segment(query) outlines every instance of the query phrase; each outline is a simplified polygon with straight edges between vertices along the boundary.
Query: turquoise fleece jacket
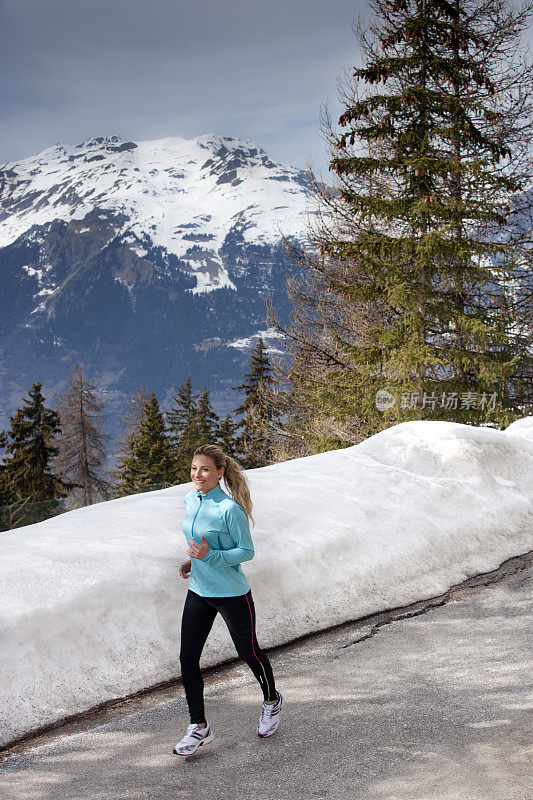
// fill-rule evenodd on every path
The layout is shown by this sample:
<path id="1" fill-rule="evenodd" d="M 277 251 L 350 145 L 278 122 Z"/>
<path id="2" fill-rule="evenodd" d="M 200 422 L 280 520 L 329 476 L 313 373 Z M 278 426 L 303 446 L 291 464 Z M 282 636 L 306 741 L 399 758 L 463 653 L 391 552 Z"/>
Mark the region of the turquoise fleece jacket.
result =
<path id="1" fill-rule="evenodd" d="M 254 557 L 254 549 L 247 517 L 242 507 L 227 494 L 218 483 L 214 488 L 204 494 L 195 489 L 184 496 L 185 510 L 183 524 L 183 532 L 186 539 L 202 544 L 202 533 L 209 546 L 209 551 L 203 559 L 191 558 L 191 570 L 189 580 L 189 589 L 202 596 L 223 597 L 242 595 L 249 591 L 250 585 L 241 567 L 241 563 L 250 560 Z"/>

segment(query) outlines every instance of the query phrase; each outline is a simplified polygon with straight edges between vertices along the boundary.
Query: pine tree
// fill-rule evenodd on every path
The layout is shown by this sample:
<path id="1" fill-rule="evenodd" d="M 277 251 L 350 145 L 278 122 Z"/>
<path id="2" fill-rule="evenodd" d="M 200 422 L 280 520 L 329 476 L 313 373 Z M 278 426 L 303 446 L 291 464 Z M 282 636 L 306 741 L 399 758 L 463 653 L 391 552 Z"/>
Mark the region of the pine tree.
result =
<path id="1" fill-rule="evenodd" d="M 142 491 L 155 485 L 173 482 L 174 472 L 174 462 L 171 444 L 168 438 L 165 422 L 156 395 L 152 392 L 148 396 L 144 403 L 140 417 L 137 430 L 130 433 L 129 446 L 129 451 L 122 456 L 116 472 L 117 482 L 114 488 L 115 496 L 122 496 Z"/>
<path id="2" fill-rule="evenodd" d="M 111 473 L 114 484 L 122 480 L 123 473 L 122 466 L 130 457 L 134 447 L 135 440 L 139 430 L 145 404 L 149 397 L 146 387 L 140 386 L 129 400 L 124 414 L 121 421 L 122 429 L 122 434 L 115 444 L 114 461 L 114 467 Z"/>
<path id="3" fill-rule="evenodd" d="M 76 484 L 76 488 L 68 500 L 72 507 L 86 506 L 106 497 L 109 482 L 103 473 L 106 457 L 106 452 L 104 442 L 110 440 L 109 436 L 102 433 L 103 404 L 95 395 L 95 386 L 85 377 L 81 363 L 76 362 L 73 366 L 64 391 L 59 397 L 56 403 L 61 423 L 61 432 L 56 439 L 58 454 L 52 463 L 55 472 Z"/>
<path id="4" fill-rule="evenodd" d="M 190 468 L 195 449 L 201 445 L 207 443 L 216 442 L 219 426 L 219 418 L 212 409 L 208 390 L 205 386 L 202 395 L 194 397 L 194 404 L 188 402 L 190 395 L 188 389 L 183 398 L 184 407 L 183 428 L 182 433 L 175 450 L 176 478 L 177 483 L 185 483 L 190 481 Z"/>
<path id="5" fill-rule="evenodd" d="M 55 515 L 64 510 L 62 499 L 74 485 L 63 480 L 51 472 L 50 462 L 58 451 L 54 444 L 55 438 L 60 430 L 60 418 L 56 411 L 45 406 L 41 382 L 35 382 L 28 393 L 28 398 L 23 399 L 23 407 L 18 409 L 10 419 L 11 425 L 4 438 L 6 455 L 4 460 L 2 472 L 3 499 L 8 501 L 8 507 L 2 516 L 2 528 L 12 528 L 34 523 Z"/>
<path id="6" fill-rule="evenodd" d="M 224 420 L 220 421 L 219 417 L 212 409 L 209 391 L 205 385 L 202 395 L 193 394 L 190 377 L 184 384 L 178 388 L 173 409 L 166 414 L 174 449 L 175 471 L 175 479 L 177 483 L 185 483 L 190 481 L 190 467 L 195 449 L 204 443 L 213 442 L 219 444 L 228 455 L 236 457 L 236 426 L 231 419 L 231 415 L 227 414 Z"/>
<path id="7" fill-rule="evenodd" d="M 7 481 L 7 470 L 3 457 L 0 463 L 0 515 L 4 513 L 4 508 L 13 502 L 13 497 L 8 488 Z M 8 440 L 7 431 L 3 430 L 0 433 L 0 449 L 4 449 L 6 447 Z M 1 525 L 2 520 L 0 517 L 0 529 L 6 529 Z"/>
<path id="8" fill-rule="evenodd" d="M 217 414 L 212 409 L 209 390 L 204 385 L 204 392 L 199 396 L 195 422 L 195 431 L 198 442 L 197 446 L 206 443 L 210 443 L 216 439 L 220 421 Z"/>
<path id="9" fill-rule="evenodd" d="M 179 443 L 183 439 L 184 433 L 191 425 L 197 414 L 197 395 L 193 395 L 192 390 L 191 379 L 187 378 L 186 382 L 182 385 L 178 387 L 176 396 L 174 400 L 175 405 L 169 412 L 165 412 L 165 416 L 169 432 L 169 438 L 175 448 Z"/>
<path id="10" fill-rule="evenodd" d="M 252 354 L 249 372 L 245 373 L 243 383 L 236 387 L 231 387 L 236 391 L 242 390 L 245 396 L 243 402 L 233 410 L 235 414 L 241 415 L 241 419 L 237 425 L 237 430 L 242 430 L 237 443 L 237 448 L 240 453 L 240 460 L 245 468 L 253 468 L 267 465 L 273 462 L 273 429 L 281 426 L 278 411 L 273 400 L 273 380 L 270 362 L 262 337 L 260 337 Z"/>
<path id="11" fill-rule="evenodd" d="M 239 459 L 238 444 L 238 438 L 236 434 L 237 430 L 237 423 L 233 421 L 233 420 L 229 412 L 220 423 L 216 435 L 216 442 L 228 456 Z"/>
<path id="12" fill-rule="evenodd" d="M 174 399 L 175 405 L 166 415 L 170 432 L 170 439 L 173 447 L 174 469 L 174 481 L 179 484 L 190 482 L 190 466 L 194 451 L 199 446 L 197 421 L 198 413 L 198 395 L 193 394 L 192 390 L 191 379 L 187 378 L 186 382 L 178 388 L 177 393 Z"/>
<path id="13" fill-rule="evenodd" d="M 353 443 L 395 422 L 411 419 L 447 419 L 465 423 L 504 426 L 531 409 L 531 360 L 526 326 L 518 314 L 515 291 L 527 253 L 514 219 L 530 210 L 532 193 L 519 193 L 531 179 L 530 157 L 532 69 L 520 52 L 520 36 L 532 14 L 530 3 L 518 10 L 505 0 L 369 0 L 374 14 L 367 33 L 360 24 L 358 34 L 364 60 L 340 95 L 345 107 L 338 123 L 343 132 L 334 130 L 326 112 L 325 125 L 331 148 L 330 168 L 338 179 L 333 192 L 316 183 L 321 202 L 319 222 L 310 238 L 317 254 L 301 253 L 305 277 L 288 287 L 296 309 L 296 324 L 284 334 L 293 358 L 289 377 L 301 408 L 307 403 L 318 417 L 332 422 L 321 432 L 318 426 L 308 439 L 313 450 Z M 390 407 L 377 406 L 379 390 L 389 392 Z"/>
<path id="14" fill-rule="evenodd" d="M 128 402 L 126 410 L 122 420 L 123 435 L 117 444 L 118 452 L 125 452 L 129 445 L 127 444 L 132 436 L 138 431 L 145 407 L 150 395 L 146 387 L 140 386 Z"/>
<path id="15" fill-rule="evenodd" d="M 149 483 L 156 484 L 173 481 L 173 465 L 172 450 L 163 416 L 159 408 L 159 404 L 155 394 L 151 393 L 146 405 L 143 419 L 140 428 L 136 447 L 137 465 L 137 473 L 142 485 Z"/>

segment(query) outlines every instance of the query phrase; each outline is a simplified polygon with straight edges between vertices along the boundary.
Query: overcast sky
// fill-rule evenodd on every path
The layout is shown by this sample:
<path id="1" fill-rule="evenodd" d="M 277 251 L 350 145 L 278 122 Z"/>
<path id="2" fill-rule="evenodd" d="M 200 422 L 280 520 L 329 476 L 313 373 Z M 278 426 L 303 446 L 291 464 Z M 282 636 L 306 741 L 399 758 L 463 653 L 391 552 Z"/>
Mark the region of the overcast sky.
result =
<path id="1" fill-rule="evenodd" d="M 138 141 L 177 135 L 188 139 L 209 132 L 249 138 L 265 148 L 275 160 L 305 168 L 310 158 L 314 160 L 316 173 L 326 170 L 327 154 L 318 126 L 321 103 L 329 101 L 333 116 L 338 116 L 341 108 L 336 98 L 337 77 L 360 61 L 352 27 L 359 13 L 367 14 L 366 0 L 169 0 L 0 0 L 0 162 L 21 159 L 56 143 L 76 144 L 92 136 L 111 134 Z"/>
<path id="2" fill-rule="evenodd" d="M 0 161 L 21 159 L 56 143 L 75 144 L 95 135 L 113 134 L 139 141 L 176 135 L 188 138 L 210 132 L 252 139 L 267 150 L 275 160 L 305 168 L 312 157 L 319 172 L 326 164 L 325 145 L 318 132 L 320 105 L 329 98 L 333 110 L 337 109 L 336 82 L 344 67 L 356 64 L 358 53 L 352 28 L 359 12 L 367 7 L 362 0 L 139 0 L 0 0 L 0 88 L 1 94 Z"/>

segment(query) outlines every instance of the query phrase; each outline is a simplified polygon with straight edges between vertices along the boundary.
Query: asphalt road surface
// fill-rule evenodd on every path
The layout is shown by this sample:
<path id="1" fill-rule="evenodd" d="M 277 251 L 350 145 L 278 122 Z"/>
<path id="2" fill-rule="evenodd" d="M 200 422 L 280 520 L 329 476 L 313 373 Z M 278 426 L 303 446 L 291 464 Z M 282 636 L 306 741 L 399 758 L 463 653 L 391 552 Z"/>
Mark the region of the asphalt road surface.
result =
<path id="1" fill-rule="evenodd" d="M 216 738 L 188 759 L 171 754 L 189 722 L 182 687 L 177 683 L 75 721 L 16 746 L 0 755 L 0 793 L 3 800 L 188 800 L 338 800 L 533 800 L 533 727 L 531 721 L 532 644 L 531 639 L 533 553 L 508 560 L 499 570 L 467 581 L 438 598 L 380 614 L 309 637 L 270 652 L 278 688 L 285 694 L 279 730 L 266 740 L 255 735 L 262 697 L 258 684 L 246 665 L 237 661 L 206 674 L 206 711 Z"/>

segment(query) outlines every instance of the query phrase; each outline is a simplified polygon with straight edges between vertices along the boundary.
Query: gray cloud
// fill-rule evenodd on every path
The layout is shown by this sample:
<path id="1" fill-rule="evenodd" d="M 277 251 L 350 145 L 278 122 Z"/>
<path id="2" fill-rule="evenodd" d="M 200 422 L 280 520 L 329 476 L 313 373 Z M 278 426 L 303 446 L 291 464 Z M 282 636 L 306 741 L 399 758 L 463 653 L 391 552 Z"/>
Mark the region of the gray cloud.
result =
<path id="1" fill-rule="evenodd" d="M 177 135 L 189 138 L 210 131 L 252 138 L 277 159 L 303 167 L 311 156 L 321 168 L 325 158 L 324 145 L 317 132 L 320 105 L 328 96 L 333 101 L 337 77 L 344 67 L 358 59 L 351 25 L 364 2 L 348 0 L 272 0 L 268 3 L 249 0 L 198 0 L 195 4 L 174 0 L 5 0 L 0 6 L 0 25 L 4 35 L 0 55 L 0 88 L 2 95 L 2 118 L 0 122 L 0 159 L 9 161 L 24 157 L 57 142 L 75 143 L 94 135 L 112 133 L 138 140 Z"/>
<path id="2" fill-rule="evenodd" d="M 336 99 L 336 78 L 360 59 L 351 26 L 359 13 L 367 13 L 366 0 L 195 0 L 0 0 L 0 85 L 2 113 L 0 119 L 0 160 L 16 160 L 56 143 L 74 144 L 94 135 L 117 134 L 126 139 L 144 140 L 176 135 L 188 138 L 213 131 L 226 135 L 249 137 L 265 148 L 277 160 L 305 167 L 310 156 L 320 171 L 326 168 L 325 146 L 317 131 L 321 104 L 328 98 L 334 114 L 341 109 Z"/>

